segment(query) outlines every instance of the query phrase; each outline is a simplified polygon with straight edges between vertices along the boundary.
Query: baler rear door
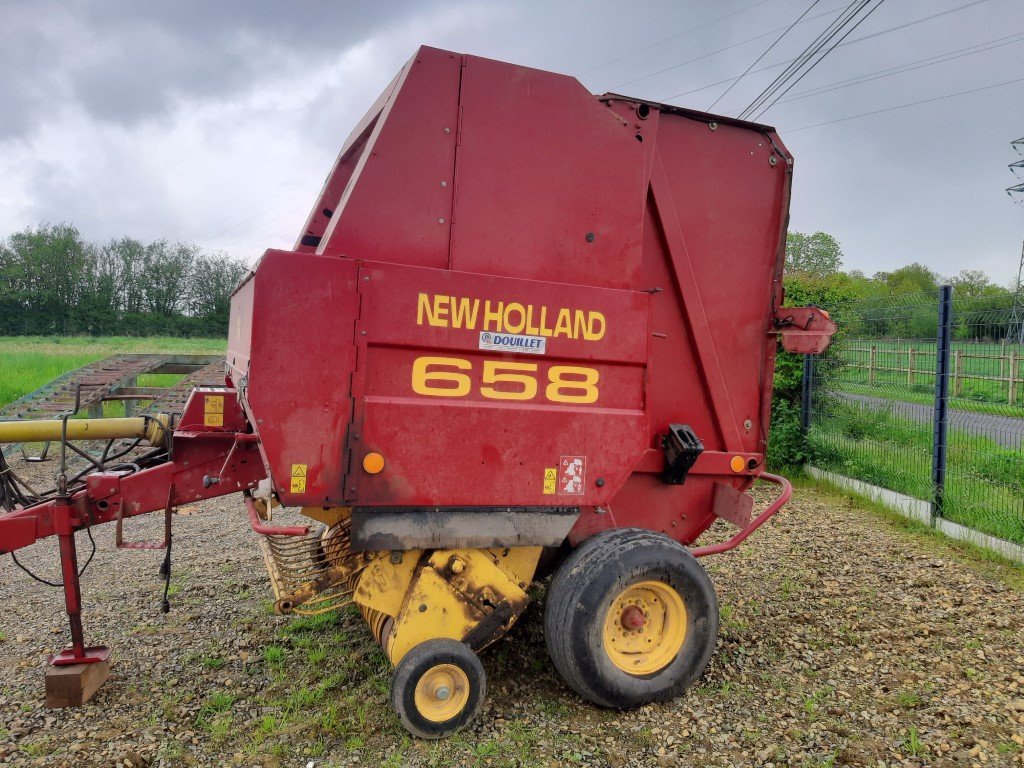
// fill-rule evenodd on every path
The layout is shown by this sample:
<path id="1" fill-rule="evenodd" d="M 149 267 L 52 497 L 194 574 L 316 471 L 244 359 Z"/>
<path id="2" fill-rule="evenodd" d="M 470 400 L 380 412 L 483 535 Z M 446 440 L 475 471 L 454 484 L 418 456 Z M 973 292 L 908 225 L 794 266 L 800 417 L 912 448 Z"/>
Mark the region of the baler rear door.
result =
<path id="1" fill-rule="evenodd" d="M 360 272 L 361 312 L 356 335 L 360 360 L 352 390 L 355 403 L 351 471 L 346 487 L 356 489 L 350 501 L 359 506 L 582 506 L 602 503 L 625 479 L 645 447 L 646 422 L 644 393 L 649 332 L 649 294 L 639 292 L 526 280 L 368 262 Z M 374 475 L 363 468 L 361 459 L 372 452 L 384 456 L 384 469 Z"/>

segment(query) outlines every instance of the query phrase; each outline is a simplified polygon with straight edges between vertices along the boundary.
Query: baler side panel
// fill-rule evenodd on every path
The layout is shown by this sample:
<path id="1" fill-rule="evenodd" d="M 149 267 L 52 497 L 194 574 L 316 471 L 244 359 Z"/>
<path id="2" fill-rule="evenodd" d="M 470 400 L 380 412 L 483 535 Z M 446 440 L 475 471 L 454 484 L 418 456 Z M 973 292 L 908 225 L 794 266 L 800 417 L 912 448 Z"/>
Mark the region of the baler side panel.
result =
<path id="1" fill-rule="evenodd" d="M 325 255 L 364 259 L 396 260 L 421 266 L 444 267 L 448 266 L 462 56 L 426 47 L 420 49 L 378 118 L 337 207 L 330 220 L 317 252 Z"/>
<path id="2" fill-rule="evenodd" d="M 360 303 L 356 292 L 357 264 L 349 260 L 290 252 L 268 251 L 262 260 L 255 281 L 252 363 L 243 402 L 261 443 L 276 488 L 284 504 L 291 506 L 314 506 L 338 504 L 342 501 L 344 476 L 348 467 L 347 440 L 352 411 L 350 394 L 351 376 L 356 364 L 354 326 Z"/>
<path id="3" fill-rule="evenodd" d="M 459 139 L 456 200 L 451 253 L 452 268 L 459 271 L 616 288 L 636 288 L 640 265 L 644 189 L 643 148 L 628 125 L 599 102 L 573 78 L 467 55 L 461 90 L 462 122 Z"/>
<path id="4" fill-rule="evenodd" d="M 357 330 L 366 347 L 355 417 L 359 426 L 349 486 L 356 486 L 359 505 L 481 505 L 499 498 L 501 504 L 529 506 L 583 506 L 605 502 L 626 477 L 645 447 L 644 395 L 649 294 L 382 264 L 365 264 L 363 273 L 371 279 Z M 559 473 L 562 457 L 585 457 L 584 480 L 576 492 L 567 494 L 545 483 L 547 470 Z M 545 341 L 545 354 L 516 354 L 482 347 L 511 328 Z M 385 456 L 386 469 L 377 476 L 361 471 L 358 458 L 373 450 Z M 593 393 L 594 402 L 571 402 Z"/>
<path id="5" fill-rule="evenodd" d="M 708 451 L 763 455 L 767 437 L 768 408 L 776 338 L 769 333 L 778 275 L 779 244 L 784 237 L 789 187 L 789 165 L 762 132 L 741 126 L 719 125 L 712 131 L 706 122 L 662 112 L 642 125 L 650 157 L 650 188 L 645 226 L 642 284 L 663 288 L 652 299 L 652 346 L 648 387 L 649 445 L 653 448 L 670 423 L 691 424 Z M 753 482 L 749 473 L 704 474 L 710 456 L 699 458 L 684 486 L 664 486 L 657 470 L 648 465 L 638 469 L 611 502 L 616 525 L 638 525 L 661 531 L 685 543 L 693 542 L 713 521 L 714 484 L 721 481 L 743 491 Z M 607 519 L 585 516 L 573 534 L 574 541 L 610 523 Z"/>

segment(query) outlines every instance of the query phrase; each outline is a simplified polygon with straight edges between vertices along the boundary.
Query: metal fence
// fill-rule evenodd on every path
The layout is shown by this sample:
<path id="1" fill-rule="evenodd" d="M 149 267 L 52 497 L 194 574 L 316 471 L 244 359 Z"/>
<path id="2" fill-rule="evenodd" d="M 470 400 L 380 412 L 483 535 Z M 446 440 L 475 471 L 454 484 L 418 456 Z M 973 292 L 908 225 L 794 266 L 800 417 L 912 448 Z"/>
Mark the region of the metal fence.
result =
<path id="1" fill-rule="evenodd" d="M 937 292 L 868 299 L 832 312 L 841 330 L 826 355 L 806 358 L 804 369 L 804 429 L 813 466 L 931 502 L 932 514 L 1015 543 L 1024 544 L 1024 364 L 1021 344 L 1007 341 L 1013 329 L 1011 305 L 1005 296 L 960 298 L 947 286 Z"/>

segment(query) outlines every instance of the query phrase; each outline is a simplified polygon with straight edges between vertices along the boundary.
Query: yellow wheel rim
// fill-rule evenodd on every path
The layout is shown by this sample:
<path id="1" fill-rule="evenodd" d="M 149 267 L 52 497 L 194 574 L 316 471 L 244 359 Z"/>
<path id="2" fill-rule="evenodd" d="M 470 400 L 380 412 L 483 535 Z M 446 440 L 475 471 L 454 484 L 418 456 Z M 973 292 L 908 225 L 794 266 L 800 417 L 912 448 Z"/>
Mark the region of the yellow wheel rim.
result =
<path id="1" fill-rule="evenodd" d="M 606 615 L 603 631 L 604 647 L 611 661 L 620 669 L 632 675 L 648 675 L 666 668 L 679 654 L 687 635 L 687 612 L 681 596 L 675 589 L 660 581 L 642 581 L 627 587 L 613 599 Z"/>
<path id="2" fill-rule="evenodd" d="M 414 694 L 414 702 L 418 713 L 431 722 L 440 723 L 450 720 L 461 713 L 469 700 L 470 688 L 469 678 L 461 668 L 452 664 L 439 664 L 427 670 L 418 681 Z"/>

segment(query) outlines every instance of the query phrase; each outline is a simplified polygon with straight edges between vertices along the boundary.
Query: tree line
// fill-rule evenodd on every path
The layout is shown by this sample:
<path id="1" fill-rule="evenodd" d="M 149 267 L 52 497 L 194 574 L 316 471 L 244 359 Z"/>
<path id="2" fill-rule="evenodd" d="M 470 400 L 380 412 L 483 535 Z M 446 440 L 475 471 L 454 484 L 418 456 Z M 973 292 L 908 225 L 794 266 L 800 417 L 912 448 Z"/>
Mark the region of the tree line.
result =
<path id="1" fill-rule="evenodd" d="M 126 236 L 101 244 L 88 242 L 74 226 L 62 223 L 26 228 L 0 241 L 0 335 L 170 335 L 200 337 L 226 336 L 231 292 L 248 268 L 240 261 L 221 253 L 207 253 L 193 243 L 160 240 L 148 243 Z"/>
<path id="2" fill-rule="evenodd" d="M 954 334 L 957 339 L 967 341 L 999 341 L 1005 337 L 1010 325 L 1014 291 L 994 283 L 983 271 L 966 269 L 953 276 L 944 277 L 921 263 L 914 262 L 890 271 L 880 271 L 869 277 L 859 270 L 842 271 L 842 249 L 834 237 L 821 231 L 811 234 L 790 232 L 787 241 L 786 258 L 787 297 L 794 292 L 811 297 L 814 303 L 841 314 L 845 333 L 928 339 L 936 334 L 938 290 L 942 284 L 953 286 L 954 308 Z"/>

